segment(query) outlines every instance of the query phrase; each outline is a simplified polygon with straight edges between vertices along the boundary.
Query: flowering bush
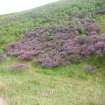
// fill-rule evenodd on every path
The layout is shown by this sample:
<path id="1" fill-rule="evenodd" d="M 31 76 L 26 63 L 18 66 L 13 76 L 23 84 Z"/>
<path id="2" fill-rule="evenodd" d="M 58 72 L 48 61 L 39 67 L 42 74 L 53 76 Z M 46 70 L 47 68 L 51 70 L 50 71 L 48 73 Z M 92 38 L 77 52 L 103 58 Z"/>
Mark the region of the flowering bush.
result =
<path id="1" fill-rule="evenodd" d="M 35 61 L 45 67 L 54 67 L 60 65 L 62 65 L 68 62 L 73 62 L 73 61 L 77 62 L 77 60 L 79 60 L 83 57 L 88 56 L 92 54 L 105 54 L 105 37 L 103 36 L 98 36 L 98 35 L 100 31 L 98 27 L 94 21 L 84 19 L 84 20 L 81 21 L 81 23 L 86 32 L 86 34 L 84 35 L 79 35 L 79 30 L 73 27 L 51 27 L 47 29 L 41 28 L 37 28 L 31 32 L 29 32 L 25 33 L 23 37 L 16 43 L 8 45 L 6 48 L 7 54 L 10 55 L 14 55 L 18 57 L 19 59 L 24 60 L 29 60 L 38 59 Z"/>

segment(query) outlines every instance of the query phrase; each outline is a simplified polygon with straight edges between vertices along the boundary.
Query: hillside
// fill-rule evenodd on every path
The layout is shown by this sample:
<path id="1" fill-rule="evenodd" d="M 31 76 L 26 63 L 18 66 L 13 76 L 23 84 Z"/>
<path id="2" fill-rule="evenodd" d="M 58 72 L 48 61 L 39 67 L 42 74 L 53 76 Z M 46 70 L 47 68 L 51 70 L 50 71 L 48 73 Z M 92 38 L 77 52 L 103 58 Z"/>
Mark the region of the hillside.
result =
<path id="1" fill-rule="evenodd" d="M 70 64 L 56 67 L 52 68 L 48 68 L 42 67 L 33 61 L 22 61 L 12 56 L 5 56 L 0 54 L 0 97 L 3 97 L 7 101 L 8 105 L 104 105 L 105 95 L 105 55 L 97 56 L 93 55 L 88 57 L 83 58 L 80 62 L 76 61 L 73 57 Z M 68 26 L 80 27 L 75 21 L 76 17 L 85 17 L 90 19 L 96 23 L 99 27 L 100 31 L 100 35 L 105 33 L 105 13 L 96 14 L 99 12 L 105 7 L 105 0 L 96 0 L 92 1 L 86 0 L 62 0 L 57 2 L 34 9 L 17 13 L 0 16 L 0 53 L 4 53 L 6 46 L 12 43 L 16 43 L 26 34 L 33 31 L 38 28 L 41 28 L 48 31 L 53 29 L 53 31 L 59 29 L 56 27 L 63 27 L 63 31 L 67 30 L 70 33 L 70 28 L 68 29 Z M 80 31 L 81 35 L 85 34 L 84 33 L 83 27 Z M 97 39 L 100 40 L 101 36 Z"/>
<path id="2" fill-rule="evenodd" d="M 7 43 L 13 41 L 24 32 L 29 31 L 27 30 L 32 30 L 32 28 L 39 26 L 47 27 L 51 25 L 61 25 L 70 24 L 70 22 L 71 14 L 75 14 L 79 12 L 82 12 L 86 14 L 88 12 L 94 11 L 96 7 L 98 8 L 102 5 L 103 7 L 104 3 L 103 4 L 104 0 L 98 1 L 99 0 L 95 0 L 95 2 L 88 2 L 87 0 L 83 0 L 75 1 L 77 0 L 72 0 L 72 2 L 67 0 L 68 1 L 64 0 L 57 3 L 50 4 L 46 6 L 41 7 L 34 10 L 34 9 L 27 11 L 22 12 L 20 13 L 16 13 L 8 15 L 0 16 L 0 35 L 2 36 L 0 42 L 2 44 Z M 100 22 L 103 26 L 104 24 L 103 22 L 104 16 L 96 16 L 97 22 Z M 82 1 L 82 5 L 81 3 Z M 10 38 L 7 38 L 8 37 Z"/>

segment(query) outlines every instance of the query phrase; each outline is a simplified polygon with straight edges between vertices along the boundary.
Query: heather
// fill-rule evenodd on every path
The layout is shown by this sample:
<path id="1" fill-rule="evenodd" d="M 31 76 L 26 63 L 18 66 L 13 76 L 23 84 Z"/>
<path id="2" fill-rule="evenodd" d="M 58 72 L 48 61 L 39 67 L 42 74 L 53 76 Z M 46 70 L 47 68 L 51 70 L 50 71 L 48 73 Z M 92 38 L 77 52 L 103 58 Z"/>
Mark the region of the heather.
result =
<path id="1" fill-rule="evenodd" d="M 101 56 L 105 54 L 105 37 L 104 35 L 100 35 L 100 30 L 97 24 L 92 20 L 88 18 L 81 18 L 77 20 L 80 21 L 81 27 L 70 26 L 60 27 L 49 27 L 48 29 L 42 28 L 37 28 L 30 32 L 25 33 L 21 39 L 20 39 L 15 43 L 8 45 L 7 44 L 6 51 L 7 55 L 12 56 L 16 56 L 18 59 L 23 60 L 29 60 L 33 61 L 34 59 L 34 63 L 37 63 L 44 67 L 55 67 L 57 66 L 69 64 L 73 62 L 73 59 L 72 62 L 70 60 L 74 58 L 74 62 L 76 58 L 78 61 L 84 57 L 90 56 L 92 55 Z M 83 36 L 81 33 L 81 29 L 85 30 L 84 31 Z"/>
<path id="2" fill-rule="evenodd" d="M 105 105 L 105 16 L 104 12 L 105 4 L 105 0 L 63 0 L 44 6 L 34 9 L 17 13 L 0 16 L 0 101 L 5 103 L 9 105 Z"/>

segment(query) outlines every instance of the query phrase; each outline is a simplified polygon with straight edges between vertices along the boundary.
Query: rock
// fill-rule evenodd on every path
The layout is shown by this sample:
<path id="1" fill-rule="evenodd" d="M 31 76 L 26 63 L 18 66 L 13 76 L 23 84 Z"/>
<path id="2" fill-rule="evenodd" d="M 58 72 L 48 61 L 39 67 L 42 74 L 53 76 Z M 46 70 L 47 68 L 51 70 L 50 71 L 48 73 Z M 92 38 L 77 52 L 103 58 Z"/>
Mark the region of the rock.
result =
<path id="1" fill-rule="evenodd" d="M 96 67 L 91 65 L 85 65 L 84 68 L 85 71 L 89 73 L 95 73 L 96 71 Z"/>

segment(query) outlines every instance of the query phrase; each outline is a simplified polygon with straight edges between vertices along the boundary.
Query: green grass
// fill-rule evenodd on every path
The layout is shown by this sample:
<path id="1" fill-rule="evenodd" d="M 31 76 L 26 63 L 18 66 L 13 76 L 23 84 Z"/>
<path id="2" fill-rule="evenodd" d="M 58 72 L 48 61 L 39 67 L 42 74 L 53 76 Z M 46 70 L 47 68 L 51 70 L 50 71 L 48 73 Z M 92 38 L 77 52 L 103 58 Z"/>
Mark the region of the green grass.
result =
<path id="1" fill-rule="evenodd" d="M 101 32 L 105 32 L 105 15 L 101 16 L 102 15 L 99 15 L 95 17 L 96 22 L 98 23 L 101 30 Z"/>
<path id="2" fill-rule="evenodd" d="M 100 71 L 104 69 L 97 70 L 97 71 L 95 74 L 87 73 L 84 71 L 84 66 L 88 60 L 84 63 L 82 63 L 75 65 L 74 64 L 67 66 L 63 67 L 59 67 L 52 69 L 40 68 L 42 67 L 35 66 L 29 62 L 27 62 L 28 67 L 29 67 L 26 71 L 18 72 L 14 72 L 8 71 L 8 67 L 9 68 L 11 64 L 19 63 L 21 62 L 11 58 L 8 58 L 6 62 L 1 65 L 0 76 L 0 96 L 5 98 L 9 104 L 10 105 L 104 105 L 105 93 L 105 71 Z"/>
<path id="3" fill-rule="evenodd" d="M 104 4 L 104 0 L 96 0 L 92 1 L 86 0 L 62 0 L 56 3 L 51 4 L 35 9 L 18 13 L 16 13 L 8 15 L 0 16 L 0 46 L 4 46 L 6 44 L 10 42 L 14 42 L 18 37 L 25 32 L 33 29 L 33 28 L 41 26 L 42 27 L 46 27 L 54 25 L 66 25 L 71 24 L 71 15 L 74 14 L 81 12 L 85 14 L 87 14 L 87 12 L 92 12 L 96 9 L 94 8 L 98 8 Z"/>
<path id="4" fill-rule="evenodd" d="M 73 64 L 66 66 L 51 68 L 43 68 L 30 62 L 22 62 L 14 58 L 10 58 L 8 57 L 4 62 L 0 64 L 0 97 L 2 97 L 7 101 L 9 105 L 105 105 L 105 63 L 104 56 L 102 57 L 90 57 L 85 59 L 81 62 L 77 64 Z M 46 28 L 53 25 L 55 26 L 60 25 L 68 25 L 72 23 L 71 18 L 72 15 L 78 13 L 78 12 L 86 14 L 90 12 L 94 14 L 94 10 L 97 8 L 102 7 L 104 6 L 105 2 L 104 0 L 96 0 L 92 1 L 86 0 L 62 0 L 62 1 L 41 7 L 41 8 L 34 9 L 27 11 L 23 11 L 23 12 L 0 16 L 0 51 L 1 53 L 4 47 L 7 43 L 15 42 L 24 32 L 34 29 L 36 27 L 44 27 Z M 10 66 L 17 63 L 26 63 L 29 68 L 27 70 L 19 72 L 13 72 L 9 71 Z M 96 16 L 92 17 L 94 18 L 101 28 L 102 32 L 105 32 L 105 23 L 104 18 L 105 16 Z M 96 73 L 88 73 L 84 71 L 84 66 L 88 64 L 90 64 L 97 67 L 97 69 Z"/>

